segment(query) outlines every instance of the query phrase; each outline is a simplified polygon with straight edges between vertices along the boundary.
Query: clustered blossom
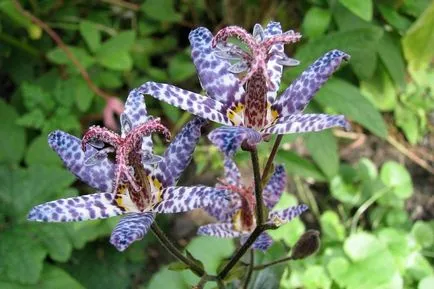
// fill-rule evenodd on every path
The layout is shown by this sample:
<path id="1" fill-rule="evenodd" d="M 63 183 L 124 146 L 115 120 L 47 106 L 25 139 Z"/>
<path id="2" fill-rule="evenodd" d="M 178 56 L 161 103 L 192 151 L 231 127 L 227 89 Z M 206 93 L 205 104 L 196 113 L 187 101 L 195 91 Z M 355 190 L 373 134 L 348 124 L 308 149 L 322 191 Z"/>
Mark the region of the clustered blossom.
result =
<path id="1" fill-rule="evenodd" d="M 224 168 L 225 176 L 216 187 L 231 191 L 229 206 L 215 204 L 204 209 L 219 222 L 202 226 L 198 230 L 198 235 L 206 235 L 227 238 L 241 237 L 241 243 L 246 240 L 256 227 L 255 209 L 256 203 L 253 190 L 253 186 L 245 186 L 242 181 L 239 170 L 234 162 L 229 158 L 225 158 Z M 309 208 L 305 205 L 294 206 L 283 210 L 272 210 L 280 198 L 286 186 L 286 173 L 282 165 L 278 165 L 270 179 L 263 190 L 264 204 L 269 211 L 267 222 L 278 226 L 283 225 L 299 215 Z M 258 238 L 252 246 L 253 249 L 266 250 L 272 243 L 272 238 L 264 231 Z"/>
<path id="2" fill-rule="evenodd" d="M 33 221 L 60 222 L 91 220 L 124 215 L 113 231 L 110 241 L 119 250 L 125 250 L 132 242 L 142 239 L 154 221 L 156 213 L 177 213 L 203 207 L 218 222 L 199 227 L 198 234 L 220 237 L 240 237 L 243 244 L 256 227 L 255 207 L 261 205 L 256 203 L 253 187 L 243 185 L 239 170 L 231 157 L 240 147 L 251 148 L 257 145 L 270 134 L 281 134 L 318 131 L 337 126 L 349 129 L 349 124 L 342 115 L 310 114 L 302 113 L 317 91 L 349 55 L 336 49 L 328 52 L 313 63 L 277 98 L 283 66 L 294 66 L 300 63 L 284 54 L 284 45 L 297 42 L 301 38 L 300 34 L 291 30 L 283 33 L 279 22 L 270 22 L 264 30 L 259 24 L 255 25 L 252 36 L 242 28 L 234 26 L 226 27 L 213 36 L 208 29 L 201 27 L 192 31 L 189 36 L 193 58 L 205 96 L 167 84 L 148 82 L 130 92 L 125 105 L 125 111 L 120 115 L 121 135 L 104 128 L 93 126 L 87 131 L 81 140 L 62 131 L 52 132 L 49 136 L 49 144 L 61 158 L 68 169 L 80 179 L 98 191 L 93 194 L 57 200 L 35 206 L 29 213 L 28 219 Z M 208 137 L 225 155 L 224 170 L 225 177 L 214 187 L 198 186 L 189 187 L 175 186 L 181 174 L 189 163 L 207 119 L 225 125 L 212 131 Z M 170 135 L 169 130 L 161 124 L 159 119 L 148 116 L 143 95 L 149 95 L 190 112 L 198 116 L 187 123 L 169 145 L 163 156 L 155 155 L 153 151 L 152 133 L 162 133 L 168 141 Z M 281 210 L 272 210 L 285 188 L 286 174 L 283 166 L 277 165 L 263 191 L 264 206 L 269 210 L 266 222 L 278 226 L 287 223 L 308 209 L 306 205 L 300 205 Z M 264 231 L 253 244 L 253 249 L 266 250 L 272 243 L 270 236 Z M 235 37 L 247 46 L 246 50 L 228 40 Z"/>

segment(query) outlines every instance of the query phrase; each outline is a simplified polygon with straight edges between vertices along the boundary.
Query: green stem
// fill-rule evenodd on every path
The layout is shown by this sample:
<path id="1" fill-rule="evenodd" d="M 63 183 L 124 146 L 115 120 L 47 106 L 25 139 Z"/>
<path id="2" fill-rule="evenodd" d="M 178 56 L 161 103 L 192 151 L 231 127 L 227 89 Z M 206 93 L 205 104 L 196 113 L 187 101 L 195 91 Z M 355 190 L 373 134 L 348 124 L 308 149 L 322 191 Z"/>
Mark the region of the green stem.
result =
<path id="1" fill-rule="evenodd" d="M 155 221 L 154 221 L 151 226 L 152 231 L 163 246 L 176 258 L 187 265 L 197 276 L 201 277 L 207 274 L 206 273 L 199 265 L 197 265 L 195 261 L 191 260 L 182 254 L 182 253 L 168 238 Z"/>
<path id="2" fill-rule="evenodd" d="M 289 256 L 267 263 L 256 266 L 253 267 L 254 272 L 255 271 L 264 269 L 271 266 L 287 262 L 288 261 L 292 260 L 292 258 L 293 257 Z"/>
<path id="3" fill-rule="evenodd" d="M 256 148 L 255 148 L 250 151 L 251 155 L 253 170 L 254 179 L 255 187 L 256 211 L 256 216 L 257 226 L 261 226 L 265 221 L 264 214 L 263 200 L 262 191 L 262 184 L 261 179 L 259 162 L 258 158 L 258 154 Z"/>
<path id="4" fill-rule="evenodd" d="M 243 287 L 243 289 L 248 289 L 248 286 L 252 276 L 255 261 L 254 260 L 254 252 L 251 248 L 250 253 L 250 260 L 247 275 L 244 282 Z"/>
<path id="5" fill-rule="evenodd" d="M 262 184 L 265 185 L 264 183 L 268 177 L 268 173 L 269 174 L 272 167 L 273 162 L 278 149 L 282 140 L 283 136 L 284 135 L 278 135 L 276 138 L 275 142 L 274 142 L 272 150 L 265 166 L 262 176 Z"/>

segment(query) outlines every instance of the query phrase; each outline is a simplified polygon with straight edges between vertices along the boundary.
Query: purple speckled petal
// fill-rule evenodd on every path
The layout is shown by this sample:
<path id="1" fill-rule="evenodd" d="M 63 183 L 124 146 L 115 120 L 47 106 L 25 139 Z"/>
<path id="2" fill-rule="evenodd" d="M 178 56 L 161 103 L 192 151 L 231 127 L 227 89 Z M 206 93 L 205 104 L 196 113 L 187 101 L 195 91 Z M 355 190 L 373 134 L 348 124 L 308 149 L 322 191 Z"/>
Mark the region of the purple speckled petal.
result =
<path id="1" fill-rule="evenodd" d="M 209 206 L 203 208 L 208 214 L 215 218 L 218 222 L 229 223 L 231 222 L 234 216 L 239 210 L 242 206 L 242 202 L 239 194 L 234 192 L 230 192 L 229 196 L 229 203 L 225 202 L 220 203 L 216 201 Z M 217 183 L 216 188 L 224 189 L 224 187 L 220 187 Z"/>
<path id="2" fill-rule="evenodd" d="M 110 243 L 114 245 L 119 251 L 123 251 L 134 242 L 142 239 L 149 229 L 155 218 L 155 214 L 151 212 L 147 212 L 145 213 L 133 213 L 123 216 L 112 232 L 110 240 Z"/>
<path id="3" fill-rule="evenodd" d="M 120 117 L 122 132 L 122 137 L 125 137 L 128 132 L 133 128 L 146 123 L 149 119 L 147 112 L 143 94 L 137 89 L 134 89 L 130 91 L 125 104 L 125 109 L 124 113 Z M 142 137 L 142 151 L 144 155 L 152 155 L 153 151 L 153 146 L 152 135 Z M 151 166 L 144 164 L 145 168 L 149 170 L 151 169 Z"/>
<path id="4" fill-rule="evenodd" d="M 204 118 L 196 117 L 186 124 L 171 143 L 165 153 L 163 159 L 159 164 L 159 168 L 162 173 L 163 183 L 165 187 L 174 185 L 177 181 L 181 174 L 183 172 L 190 162 L 197 143 L 201 135 L 201 129 L 207 122 Z"/>
<path id="5" fill-rule="evenodd" d="M 211 41 L 213 36 L 209 30 L 203 27 L 200 27 L 190 32 L 189 37 L 192 49 L 192 58 L 197 70 L 201 84 L 204 89 L 210 97 L 219 101 L 229 107 L 240 102 L 244 94 L 244 90 L 240 83 L 239 79 L 227 70 L 231 67 L 231 62 L 216 56 L 216 50 L 211 48 Z"/>
<path id="6" fill-rule="evenodd" d="M 222 238 L 233 238 L 238 237 L 242 234 L 241 233 L 233 229 L 233 225 L 230 223 L 218 223 L 214 224 L 210 224 L 199 227 L 197 234 L 200 235 L 212 236 Z"/>
<path id="7" fill-rule="evenodd" d="M 210 206 L 216 203 L 220 203 L 226 207 L 229 203 L 229 191 L 205 186 L 184 187 L 180 186 L 181 187 L 168 187 L 162 190 L 162 196 L 163 200 L 154 207 L 154 211 L 161 213 L 176 213 L 189 211 L 198 208 L 204 208 Z"/>
<path id="8" fill-rule="evenodd" d="M 147 82 L 139 88 L 141 93 L 151 96 L 162 101 L 163 101 L 187 111 L 191 113 L 212 121 L 227 125 L 241 124 L 243 121 L 240 116 L 231 110 L 226 108 L 226 105 L 209 97 L 198 94 L 167 84 L 151 82 Z"/>
<path id="9" fill-rule="evenodd" d="M 259 236 L 252 245 L 251 248 L 256 250 L 265 251 L 272 245 L 273 241 L 271 237 L 265 232 L 260 235 Z M 250 235 L 249 234 L 245 234 L 241 236 L 241 241 L 240 239 L 241 244 L 244 244 L 247 240 Z"/>
<path id="10" fill-rule="evenodd" d="M 262 135 L 254 129 L 243 127 L 234 127 L 222 126 L 212 131 L 208 136 L 209 140 L 221 150 L 226 156 L 231 157 L 235 154 L 236 150 L 240 148 L 242 144 L 252 147 L 256 146 L 262 139 Z"/>
<path id="11" fill-rule="evenodd" d="M 284 134 L 295 133 L 312 132 L 321 131 L 329 128 L 336 127 L 342 127 L 346 130 L 350 130 L 350 125 L 343 115 L 312 114 L 297 114 L 281 118 L 273 125 L 263 130 L 262 129 L 262 133 L 269 134 Z"/>
<path id="12" fill-rule="evenodd" d="M 286 116 L 303 111 L 318 90 L 338 68 L 343 60 L 349 60 L 350 56 L 342 51 L 337 50 L 333 50 L 326 53 L 325 55 L 318 59 L 297 78 L 282 94 L 276 102 L 272 105 L 272 109 L 277 110 L 281 116 Z"/>
<path id="13" fill-rule="evenodd" d="M 263 199 L 265 204 L 268 209 L 272 209 L 276 204 L 279 200 L 286 186 L 286 182 L 287 176 L 283 165 L 276 165 L 274 172 L 269 181 L 263 190 Z"/>
<path id="14" fill-rule="evenodd" d="M 270 48 L 269 53 L 271 56 L 267 63 L 267 71 L 270 78 L 271 83 L 273 84 L 273 88 L 268 90 L 267 97 L 269 103 L 273 103 L 275 101 L 278 89 L 280 85 L 283 68 L 281 64 L 277 63 L 281 56 L 284 52 L 284 48 L 283 44 L 275 44 Z M 265 38 L 268 38 L 272 36 L 282 34 L 282 30 L 281 26 L 279 22 L 269 22 L 267 26 L 264 31 Z"/>
<path id="15" fill-rule="evenodd" d="M 269 212 L 269 221 L 278 225 L 281 225 L 286 223 L 297 217 L 307 210 L 308 210 L 308 206 L 304 204 L 294 206 L 286 209 L 274 211 Z"/>
<path id="16" fill-rule="evenodd" d="M 123 211 L 119 207 L 114 204 L 115 195 L 110 193 L 97 193 L 95 194 L 56 200 L 39 205 L 32 208 L 28 216 L 28 220 L 40 222 L 67 222 L 89 220 L 109 218 L 113 216 L 122 215 Z"/>
<path id="17" fill-rule="evenodd" d="M 83 152 L 81 148 L 81 140 L 67 133 L 60 131 L 54 131 L 48 135 L 48 142 L 50 146 L 61 158 L 68 169 L 81 180 L 99 191 L 107 191 L 111 189 L 114 176 L 114 164 L 107 158 L 101 159 L 97 162 L 90 165 L 84 162 L 96 153 L 98 153 L 96 149 L 90 145 L 86 145 L 86 152 Z"/>
<path id="18" fill-rule="evenodd" d="M 241 176 L 238 168 L 233 160 L 228 157 L 224 157 L 224 180 L 230 184 L 235 186 L 239 186 L 241 183 Z"/>

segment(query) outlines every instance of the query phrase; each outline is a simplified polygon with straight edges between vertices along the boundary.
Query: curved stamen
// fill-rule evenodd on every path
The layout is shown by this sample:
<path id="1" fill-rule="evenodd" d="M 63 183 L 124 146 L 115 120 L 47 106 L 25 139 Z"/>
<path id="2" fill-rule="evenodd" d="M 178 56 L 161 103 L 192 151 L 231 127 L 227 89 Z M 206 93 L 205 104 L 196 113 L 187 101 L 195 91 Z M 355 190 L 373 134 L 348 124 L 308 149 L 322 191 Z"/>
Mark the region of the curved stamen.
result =
<path id="1" fill-rule="evenodd" d="M 215 48 L 219 42 L 226 42 L 229 37 L 235 37 L 245 43 L 254 55 L 254 50 L 258 49 L 258 46 L 256 41 L 249 32 L 248 32 L 243 28 L 236 26 L 229 26 L 220 30 L 213 38 L 211 44 L 212 47 Z"/>
<path id="2" fill-rule="evenodd" d="M 84 152 L 86 151 L 86 146 L 89 142 L 91 144 L 100 141 L 104 143 L 106 143 L 115 148 L 116 148 L 120 145 L 122 141 L 120 136 L 114 132 L 106 128 L 97 126 L 91 126 L 84 136 L 83 136 L 81 145 Z"/>
<path id="3" fill-rule="evenodd" d="M 301 38 L 302 37 L 300 33 L 299 32 L 295 32 L 292 30 L 290 30 L 282 34 L 273 36 L 269 38 L 266 38 L 262 43 L 263 47 L 268 51 L 271 47 L 271 46 L 279 44 L 289 44 L 298 42 Z"/>

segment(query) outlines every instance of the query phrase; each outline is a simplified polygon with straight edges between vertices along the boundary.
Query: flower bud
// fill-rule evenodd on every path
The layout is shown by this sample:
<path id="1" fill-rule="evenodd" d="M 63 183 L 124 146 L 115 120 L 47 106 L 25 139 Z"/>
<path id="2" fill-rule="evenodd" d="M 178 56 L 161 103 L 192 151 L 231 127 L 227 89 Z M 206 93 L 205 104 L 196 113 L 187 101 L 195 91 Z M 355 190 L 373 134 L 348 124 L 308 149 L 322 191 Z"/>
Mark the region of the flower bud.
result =
<path id="1" fill-rule="evenodd" d="M 294 260 L 301 259 L 305 258 L 317 252 L 317 251 L 320 247 L 320 235 L 319 231 L 315 230 L 308 230 L 303 234 L 294 246 L 292 250 L 291 258 Z"/>

